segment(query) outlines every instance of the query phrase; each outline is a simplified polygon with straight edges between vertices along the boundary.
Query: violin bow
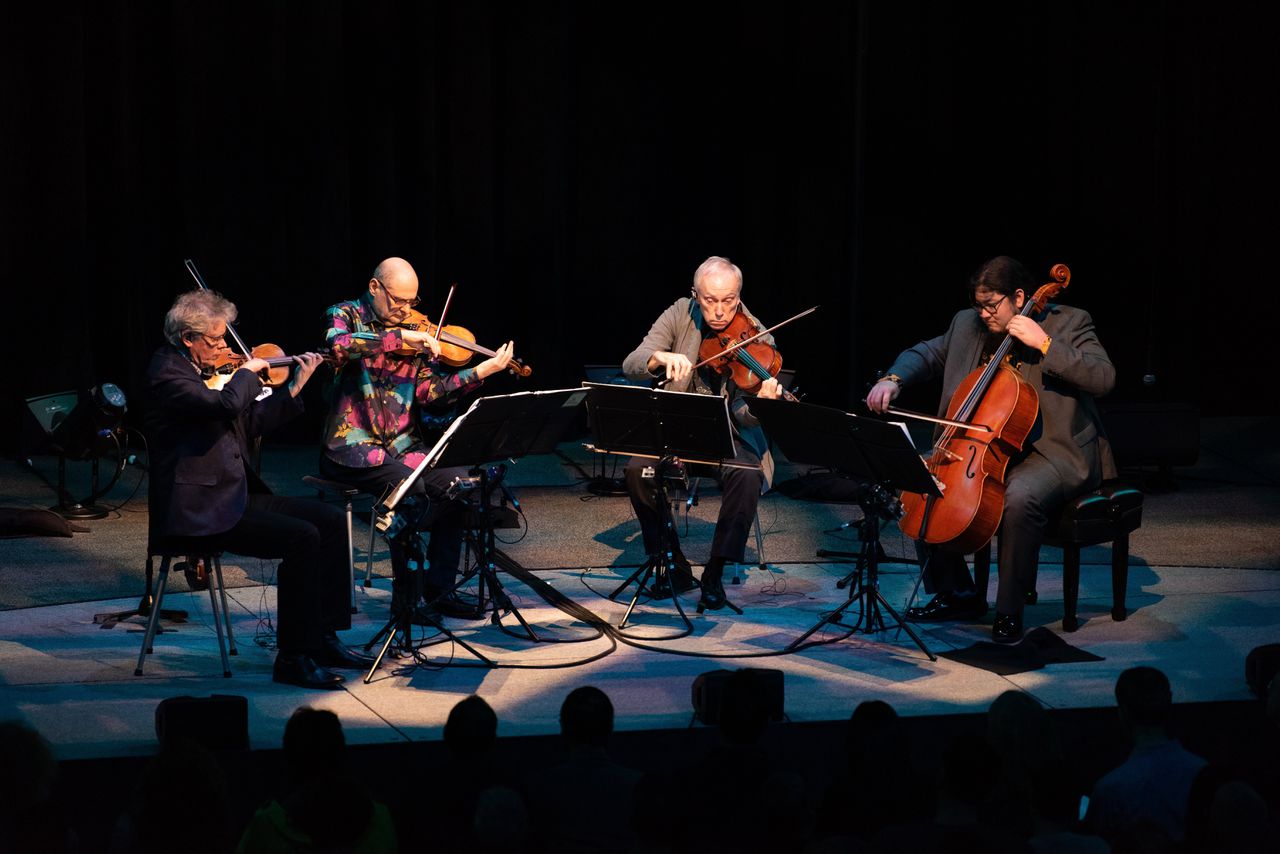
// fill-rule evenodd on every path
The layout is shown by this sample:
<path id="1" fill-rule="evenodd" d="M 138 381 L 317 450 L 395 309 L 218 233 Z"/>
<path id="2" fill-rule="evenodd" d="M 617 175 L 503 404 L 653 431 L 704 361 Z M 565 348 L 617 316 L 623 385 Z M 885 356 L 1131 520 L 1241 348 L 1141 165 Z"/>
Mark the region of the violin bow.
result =
<path id="1" fill-rule="evenodd" d="M 437 323 L 437 329 L 433 339 L 438 345 L 440 336 L 445 324 L 445 319 L 453 296 L 456 289 L 456 282 L 451 284 L 444 307 L 443 307 Z"/>
<path id="2" fill-rule="evenodd" d="M 196 268 L 192 259 L 188 258 L 184 260 L 184 265 L 197 284 L 202 290 L 211 291 Z M 250 349 L 246 345 L 232 326 L 228 323 L 227 330 L 247 360 L 252 358 Z"/>

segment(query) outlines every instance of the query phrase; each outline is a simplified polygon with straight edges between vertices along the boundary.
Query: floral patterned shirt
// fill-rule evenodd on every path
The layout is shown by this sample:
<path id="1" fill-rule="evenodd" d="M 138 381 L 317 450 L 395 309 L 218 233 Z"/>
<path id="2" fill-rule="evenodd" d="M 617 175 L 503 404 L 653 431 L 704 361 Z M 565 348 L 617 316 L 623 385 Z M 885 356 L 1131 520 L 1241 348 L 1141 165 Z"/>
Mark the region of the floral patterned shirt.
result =
<path id="1" fill-rule="evenodd" d="M 435 363 L 420 355 L 405 355 L 395 352 L 405 346 L 400 329 L 383 325 L 378 319 L 367 294 L 357 300 L 342 302 L 327 309 L 326 345 L 338 363 L 328 390 L 329 412 L 325 426 L 325 455 L 335 463 L 355 468 L 374 467 L 393 459 L 415 467 L 424 456 L 415 432 L 414 401 L 423 405 L 477 388 L 482 382 L 473 367 L 453 373 L 436 371 Z"/>

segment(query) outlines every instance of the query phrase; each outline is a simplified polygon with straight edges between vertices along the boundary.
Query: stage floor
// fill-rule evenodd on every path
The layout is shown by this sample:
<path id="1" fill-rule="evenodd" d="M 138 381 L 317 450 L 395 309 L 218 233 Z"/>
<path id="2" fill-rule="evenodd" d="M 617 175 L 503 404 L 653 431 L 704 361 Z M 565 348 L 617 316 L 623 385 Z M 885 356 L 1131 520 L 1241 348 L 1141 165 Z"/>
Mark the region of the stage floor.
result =
<path id="1" fill-rule="evenodd" d="M 497 710 L 502 736 L 556 733 L 560 701 L 574 687 L 593 683 L 608 692 L 615 706 L 618 730 L 677 728 L 689 725 L 691 710 L 690 687 L 695 675 L 719 667 L 760 666 L 785 672 L 786 712 L 795 721 L 843 720 L 864 699 L 886 699 L 903 715 L 980 712 L 1004 690 L 1024 690 L 1051 708 L 1112 706 L 1115 677 L 1126 667 L 1150 663 L 1169 673 L 1177 702 L 1247 700 L 1243 661 L 1249 649 L 1280 637 L 1280 573 L 1211 567 L 1134 567 L 1131 571 L 1127 621 L 1111 621 L 1109 566 L 1091 565 L 1082 569 L 1078 632 L 1061 632 L 1060 565 L 1042 566 L 1039 604 L 1027 609 L 1028 629 L 1041 626 L 1093 661 L 1062 662 L 1000 675 L 996 671 L 1035 667 L 1035 650 L 1062 653 L 1031 642 L 999 652 L 988 666 L 929 659 L 905 633 L 858 634 L 797 652 L 777 655 L 848 595 L 834 585 L 848 565 L 797 563 L 750 569 L 729 594 L 745 613 L 692 614 L 696 593 L 681 597 L 694 629 L 687 638 L 650 641 L 683 628 L 672 602 L 640 602 L 622 641 L 608 634 L 578 643 L 536 643 L 510 636 L 488 622 L 449 620 L 446 626 L 498 665 L 485 668 L 452 641 L 424 647 L 425 664 L 384 666 L 369 685 L 354 674 L 342 691 L 307 691 L 271 682 L 272 651 L 257 642 L 275 611 L 273 586 L 230 589 L 238 655 L 232 659 L 233 677 L 223 679 L 206 595 L 174 591 L 165 606 L 190 610 L 190 621 L 161 636 L 141 678 L 133 674 L 142 634 L 128 621 L 109 628 L 94 623 L 94 615 L 132 607 L 137 599 L 104 600 L 0 612 L 0 718 L 19 717 L 38 727 L 64 759 L 143 755 L 154 750 L 154 706 L 166 696 L 230 693 L 249 697 L 251 746 L 278 748 L 287 718 L 300 704 L 331 709 L 340 716 L 351 744 L 438 739 L 450 707 L 467 694 L 479 693 Z M 604 598 L 627 574 L 626 567 L 537 572 L 536 577 L 616 628 L 630 597 Z M 593 627 L 547 604 L 529 586 L 503 575 L 516 606 L 538 635 L 560 639 L 595 636 Z M 989 621 L 921 626 L 925 645 L 939 655 L 989 640 Z M 384 621 L 390 596 L 384 579 L 358 591 L 358 610 L 346 640 L 362 644 Z M 883 596 L 897 609 L 910 593 L 915 567 L 892 563 L 881 570 Z M 833 640 L 845 633 L 829 627 L 813 637 Z M 519 623 L 507 616 L 502 623 L 518 631 Z"/>
<path id="2" fill-rule="evenodd" d="M 1027 629 L 1045 627 L 1035 638 L 991 658 L 929 660 L 905 633 L 857 634 L 821 647 L 780 655 L 798 636 L 846 598 L 834 585 L 850 564 L 814 562 L 816 548 L 855 550 L 857 506 L 794 500 L 780 493 L 809 473 L 780 460 L 778 490 L 762 499 L 759 514 L 770 571 L 753 568 L 729 594 L 745 611 L 692 616 L 689 637 L 653 641 L 682 627 L 670 602 L 641 604 L 628 634 L 643 640 L 596 637 L 595 627 L 548 605 L 524 582 L 502 575 L 524 615 L 540 636 L 593 638 L 582 643 L 530 643 L 482 622 L 449 621 L 448 626 L 499 666 L 481 669 L 461 646 L 440 643 L 424 650 L 429 662 L 409 672 L 386 668 L 368 686 L 355 677 L 341 692 L 304 691 L 270 682 L 273 651 L 254 642 L 274 614 L 273 563 L 225 556 L 240 654 L 232 659 L 233 678 L 223 679 L 205 594 L 192 595 L 177 577 L 165 605 L 191 610 L 191 621 L 159 639 L 143 677 L 133 676 L 141 636 L 123 624 L 104 630 L 93 615 L 135 606 L 142 588 L 147 519 L 145 480 L 130 468 L 109 498 L 117 510 L 73 536 L 0 540 L 0 716 L 26 719 L 47 736 L 63 759 L 149 754 L 154 745 L 153 715 L 157 701 L 173 695 L 241 694 L 249 697 L 253 747 L 278 748 L 287 717 L 302 703 L 334 709 L 354 744 L 438 739 L 448 711 L 459 698 L 477 692 L 496 708 L 503 736 L 555 733 L 560 701 L 573 687 L 595 683 L 613 697 L 620 731 L 685 727 L 691 716 L 690 684 L 699 673 L 722 667 L 760 666 L 784 670 L 787 714 L 795 721 L 843 720 L 862 699 L 885 699 L 907 716 L 982 711 L 1005 689 L 1024 690 L 1053 708 L 1111 707 L 1115 677 L 1128 666 L 1154 665 L 1169 673 L 1177 702 L 1245 700 L 1244 658 L 1251 648 L 1280 639 L 1280 454 L 1276 418 L 1204 419 L 1198 464 L 1175 471 L 1174 489 L 1147 490 L 1142 525 L 1130 542 L 1127 621 L 1110 620 L 1110 548 L 1083 549 L 1078 633 L 1061 632 L 1061 550 L 1042 549 L 1039 604 L 1027 610 Z M 644 559 L 638 529 L 626 497 L 598 497 L 587 488 L 601 461 L 569 441 L 554 454 L 520 460 L 507 476 L 526 512 L 523 531 L 501 531 L 501 547 L 539 579 L 596 616 L 590 620 L 617 626 L 626 605 L 603 598 Z M 31 467 L 0 460 L 0 507 L 48 507 L 52 461 L 37 459 Z M 315 447 L 267 446 L 262 474 L 279 494 L 311 495 L 301 478 L 316 471 Z M 380 542 L 374 550 L 375 587 L 357 589 L 359 608 L 346 640 L 362 644 L 387 620 L 389 556 Z M 915 578 L 910 542 L 890 523 L 881 537 L 890 558 L 880 574 L 884 596 L 895 608 L 905 602 Z M 679 520 L 684 551 L 696 563 L 706 558 L 720 499 L 712 483 L 705 482 L 700 502 Z M 990 616 L 984 622 L 921 627 L 925 643 L 936 653 L 956 652 L 990 640 Z M 362 569 L 368 527 L 356 520 L 357 565 Z M 72 465 L 73 490 L 84 478 L 84 463 Z M 695 593 L 682 600 L 692 612 Z M 833 629 L 814 637 L 840 637 Z"/>

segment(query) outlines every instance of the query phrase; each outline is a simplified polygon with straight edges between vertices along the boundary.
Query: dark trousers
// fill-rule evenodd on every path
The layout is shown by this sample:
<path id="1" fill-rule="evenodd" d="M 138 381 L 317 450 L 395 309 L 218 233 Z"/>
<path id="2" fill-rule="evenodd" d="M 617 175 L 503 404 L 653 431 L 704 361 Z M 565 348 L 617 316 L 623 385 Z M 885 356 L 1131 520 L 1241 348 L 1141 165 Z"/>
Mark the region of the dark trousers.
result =
<path id="1" fill-rule="evenodd" d="M 1009 470 L 1006 479 L 1005 505 L 999 535 L 999 581 L 996 602 L 997 613 L 1012 615 L 1021 614 L 1026 592 L 1035 588 L 1040 548 L 1044 541 L 1048 522 L 1064 504 L 1067 498 L 1061 476 L 1046 458 L 1034 452 Z M 973 590 L 975 585 L 963 555 L 945 553 L 934 549 L 929 561 L 926 591 L 939 592 Z"/>
<path id="2" fill-rule="evenodd" d="M 714 469 L 695 465 L 690 467 L 690 475 L 715 476 L 722 488 L 722 500 L 711 547 L 711 557 L 721 557 L 727 562 L 742 563 L 745 556 L 745 546 L 755 515 L 763 483 L 763 476 L 759 470 L 725 467 Z M 646 466 L 656 466 L 657 460 L 633 456 L 625 467 L 624 474 L 629 497 L 641 527 L 646 553 L 652 556 L 660 551 L 662 516 L 658 507 L 654 479 L 641 476 Z M 739 442 L 736 461 L 757 466 L 760 459 L 743 444 Z"/>
<path id="3" fill-rule="evenodd" d="M 277 645 L 279 651 L 288 654 L 315 652 L 319 649 L 324 632 L 351 628 L 347 531 L 344 511 L 313 499 L 251 494 L 244 514 L 238 523 L 220 538 L 225 549 L 236 554 L 268 559 L 281 558 L 278 568 Z"/>
<path id="4" fill-rule="evenodd" d="M 461 502 L 444 500 L 444 493 L 453 479 L 467 475 L 467 469 L 460 467 L 427 470 L 415 482 L 408 495 L 419 501 L 430 501 L 430 506 L 423 516 L 423 526 L 431 531 L 425 555 L 428 565 L 424 577 L 425 584 L 437 588 L 453 587 L 460 563 L 465 532 L 465 505 Z M 390 461 L 378 466 L 355 468 L 335 463 L 322 454 L 319 469 L 323 477 L 348 484 L 368 494 L 380 497 L 411 474 L 414 469 L 398 461 Z M 412 552 L 410 537 L 403 535 L 391 539 L 389 543 L 394 579 L 405 579 Z"/>

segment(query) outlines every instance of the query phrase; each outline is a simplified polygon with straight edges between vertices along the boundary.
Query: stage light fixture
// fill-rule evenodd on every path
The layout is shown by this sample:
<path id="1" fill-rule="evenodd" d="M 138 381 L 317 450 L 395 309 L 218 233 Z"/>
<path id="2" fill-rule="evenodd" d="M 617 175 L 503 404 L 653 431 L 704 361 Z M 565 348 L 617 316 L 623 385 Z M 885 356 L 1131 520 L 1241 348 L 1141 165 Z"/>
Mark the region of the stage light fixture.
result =
<path id="1" fill-rule="evenodd" d="M 58 457 L 58 504 L 50 509 L 68 519 L 104 519 L 108 511 L 95 506 L 94 502 L 113 487 L 123 470 L 126 458 L 123 439 L 127 397 L 121 388 L 113 383 L 102 383 L 87 390 L 59 392 L 28 399 L 26 405 L 31 417 L 27 421 L 24 444 L 26 453 L 52 453 Z M 66 489 L 66 459 L 90 461 L 92 465 L 91 495 L 82 501 L 76 501 Z M 106 487 L 99 490 L 99 457 L 116 451 L 116 471 Z"/>

